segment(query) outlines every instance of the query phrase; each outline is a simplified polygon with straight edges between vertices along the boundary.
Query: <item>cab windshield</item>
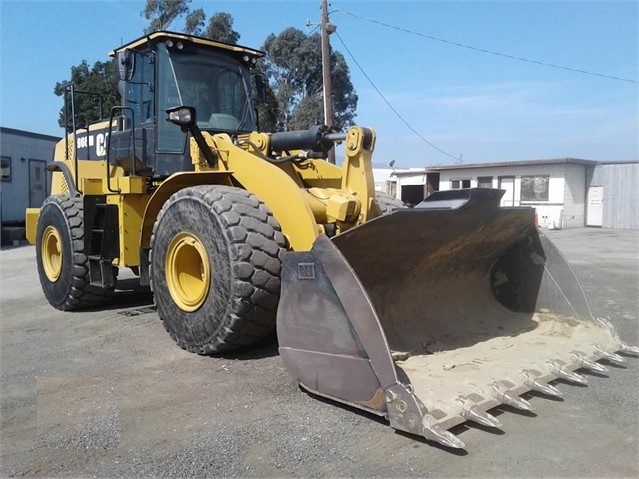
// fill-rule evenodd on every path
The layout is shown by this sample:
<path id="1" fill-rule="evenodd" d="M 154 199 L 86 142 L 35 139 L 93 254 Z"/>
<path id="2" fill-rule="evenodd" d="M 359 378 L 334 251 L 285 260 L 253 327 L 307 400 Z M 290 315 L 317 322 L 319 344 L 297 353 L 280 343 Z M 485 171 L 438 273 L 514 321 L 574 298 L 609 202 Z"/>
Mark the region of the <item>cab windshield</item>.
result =
<path id="1" fill-rule="evenodd" d="M 160 49 L 160 74 L 163 78 L 159 82 L 160 89 L 166 91 L 159 91 L 159 100 L 162 105 L 160 111 L 180 105 L 192 106 L 196 108 L 196 121 L 200 129 L 228 132 L 247 132 L 256 130 L 256 123 L 249 90 L 250 80 L 249 68 L 240 61 L 195 45 L 190 45 L 185 51 L 169 49 L 162 45 Z"/>

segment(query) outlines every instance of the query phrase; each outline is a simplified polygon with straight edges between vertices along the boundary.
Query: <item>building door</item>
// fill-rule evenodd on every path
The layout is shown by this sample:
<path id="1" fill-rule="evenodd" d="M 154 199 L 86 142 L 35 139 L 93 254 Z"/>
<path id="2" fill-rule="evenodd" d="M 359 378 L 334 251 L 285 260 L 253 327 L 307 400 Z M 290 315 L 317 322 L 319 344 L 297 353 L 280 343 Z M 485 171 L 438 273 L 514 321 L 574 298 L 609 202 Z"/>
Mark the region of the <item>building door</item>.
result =
<path id="1" fill-rule="evenodd" d="M 588 188 L 587 203 L 586 226 L 590 226 L 603 227 L 603 186 L 592 186 Z"/>
<path id="2" fill-rule="evenodd" d="M 401 199 L 405 204 L 413 206 L 421 202 L 425 197 L 425 184 L 420 184 L 418 185 L 402 185 L 401 190 Z"/>
<path id="3" fill-rule="evenodd" d="M 509 207 L 515 206 L 515 191 L 514 186 L 515 176 L 502 176 L 498 178 L 498 188 L 505 191 L 505 192 L 501 200 L 500 206 L 504 206 Z"/>
<path id="4" fill-rule="evenodd" d="M 440 175 L 439 171 L 434 173 L 427 173 L 426 177 L 427 181 L 426 186 L 426 196 L 430 196 L 434 192 L 439 190 L 440 179 Z"/>
<path id="5" fill-rule="evenodd" d="M 47 195 L 46 182 L 46 162 L 42 160 L 29 159 L 29 207 L 36 208 L 40 207 Z"/>

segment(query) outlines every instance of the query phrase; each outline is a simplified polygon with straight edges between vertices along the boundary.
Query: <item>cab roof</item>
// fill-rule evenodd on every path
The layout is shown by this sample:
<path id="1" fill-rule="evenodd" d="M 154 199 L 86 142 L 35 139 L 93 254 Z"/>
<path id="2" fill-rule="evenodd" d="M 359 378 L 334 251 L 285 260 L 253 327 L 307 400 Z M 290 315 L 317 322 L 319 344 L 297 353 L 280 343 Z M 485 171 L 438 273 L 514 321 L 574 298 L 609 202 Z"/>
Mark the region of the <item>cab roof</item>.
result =
<path id="1" fill-rule="evenodd" d="M 143 49 L 150 43 L 156 43 L 169 40 L 190 42 L 214 48 L 221 49 L 236 53 L 241 53 L 258 58 L 264 56 L 265 52 L 247 47 L 225 43 L 204 38 L 185 34 L 167 31 L 158 31 L 143 36 L 133 41 L 123 45 L 113 51 L 109 52 L 109 56 L 114 57 L 117 53 L 128 49 L 133 50 L 139 50 Z"/>

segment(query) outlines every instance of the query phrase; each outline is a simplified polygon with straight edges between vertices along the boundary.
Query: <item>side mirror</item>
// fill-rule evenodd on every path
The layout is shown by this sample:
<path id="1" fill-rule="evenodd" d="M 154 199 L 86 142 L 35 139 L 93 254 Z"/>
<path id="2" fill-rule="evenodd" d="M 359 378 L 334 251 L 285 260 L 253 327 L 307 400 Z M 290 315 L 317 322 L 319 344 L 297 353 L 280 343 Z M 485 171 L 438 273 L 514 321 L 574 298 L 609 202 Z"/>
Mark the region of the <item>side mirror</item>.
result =
<path id="1" fill-rule="evenodd" d="M 166 120 L 181 127 L 183 131 L 189 131 L 196 123 L 196 111 L 194 107 L 188 106 L 179 106 L 166 109 L 167 116 Z"/>
<path id="2" fill-rule="evenodd" d="M 267 81 L 264 75 L 260 73 L 254 75 L 254 79 L 256 91 L 256 100 L 263 102 L 266 102 L 267 96 Z"/>
<path id="3" fill-rule="evenodd" d="M 132 51 L 127 49 L 128 50 L 121 51 L 117 53 L 118 75 L 118 79 L 122 81 L 130 81 L 133 77 L 135 70 L 135 55 Z"/>

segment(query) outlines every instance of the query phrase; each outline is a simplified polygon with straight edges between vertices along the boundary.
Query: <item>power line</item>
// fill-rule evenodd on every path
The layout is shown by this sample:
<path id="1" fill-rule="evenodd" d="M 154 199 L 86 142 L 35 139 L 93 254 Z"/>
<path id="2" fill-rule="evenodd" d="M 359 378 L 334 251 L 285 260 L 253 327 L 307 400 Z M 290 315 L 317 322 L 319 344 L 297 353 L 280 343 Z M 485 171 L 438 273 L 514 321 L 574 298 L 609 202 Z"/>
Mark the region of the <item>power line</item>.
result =
<path id="1" fill-rule="evenodd" d="M 376 20 L 371 19 L 343 10 L 334 10 L 337 12 L 342 13 L 361 20 L 406 33 L 422 37 L 431 40 L 462 48 L 468 49 L 476 52 L 493 55 L 519 61 L 562 70 L 619 81 L 627 82 L 637 84 L 639 81 L 631 79 L 605 74 L 549 63 L 539 61 L 481 48 L 452 41 L 442 38 L 428 35 L 392 25 Z"/>
<path id="2" fill-rule="evenodd" d="M 458 161 L 463 157 L 461 155 L 457 157 L 441 149 L 429 141 L 414 128 L 410 125 L 406 119 L 398 112 L 377 87 L 358 62 L 353 55 L 344 42 L 338 32 L 334 32 L 344 48 L 360 71 L 375 90 L 386 104 L 405 125 L 423 141 L 431 147 L 443 154 Z"/>

